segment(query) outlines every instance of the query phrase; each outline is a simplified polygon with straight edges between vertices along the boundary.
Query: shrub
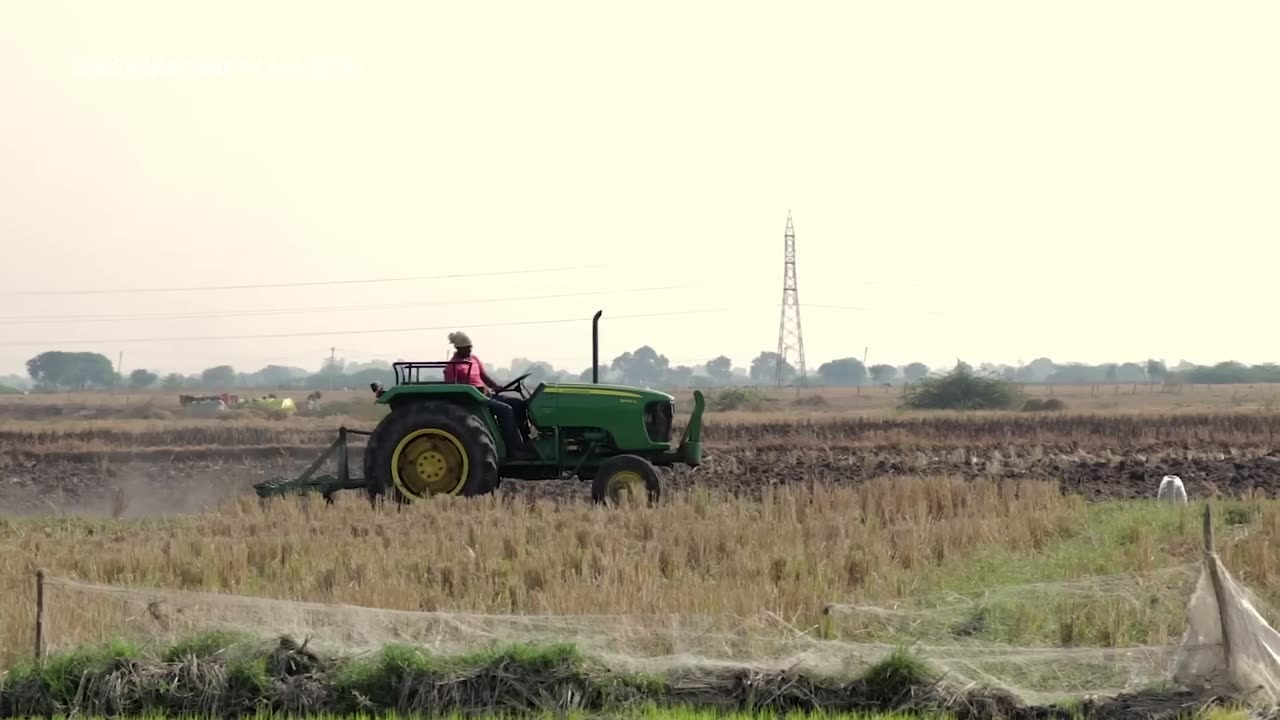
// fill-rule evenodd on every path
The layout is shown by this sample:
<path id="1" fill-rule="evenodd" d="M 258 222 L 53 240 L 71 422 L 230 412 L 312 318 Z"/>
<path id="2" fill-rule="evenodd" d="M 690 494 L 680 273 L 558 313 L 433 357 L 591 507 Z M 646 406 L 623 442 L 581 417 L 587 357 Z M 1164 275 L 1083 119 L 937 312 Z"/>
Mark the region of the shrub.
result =
<path id="1" fill-rule="evenodd" d="M 818 408 L 825 407 L 829 404 L 824 396 L 815 394 L 816 395 L 808 395 L 796 398 L 793 403 L 796 407 L 805 407 Z"/>
<path id="2" fill-rule="evenodd" d="M 1052 412 L 1065 410 L 1067 406 L 1061 399 L 1055 398 L 1040 399 L 1038 398 L 1030 398 L 1022 405 L 1022 410 L 1026 412 Z"/>
<path id="3" fill-rule="evenodd" d="M 961 365 L 945 376 L 924 379 L 909 389 L 904 406 L 909 409 L 965 410 L 1010 409 L 1018 406 L 1022 396 L 1012 383 L 998 378 L 978 375 L 966 366 Z"/>
<path id="4" fill-rule="evenodd" d="M 769 399 L 763 392 L 753 389 L 734 388 L 722 391 L 709 402 L 710 409 L 718 411 L 751 410 L 760 410 Z"/>

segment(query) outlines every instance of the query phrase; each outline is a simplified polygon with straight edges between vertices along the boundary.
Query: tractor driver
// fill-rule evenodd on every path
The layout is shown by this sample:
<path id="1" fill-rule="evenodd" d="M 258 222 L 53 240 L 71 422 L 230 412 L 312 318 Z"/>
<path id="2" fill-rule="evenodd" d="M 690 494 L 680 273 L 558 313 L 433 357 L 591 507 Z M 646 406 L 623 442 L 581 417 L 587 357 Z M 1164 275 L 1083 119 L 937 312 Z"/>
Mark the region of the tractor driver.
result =
<path id="1" fill-rule="evenodd" d="M 488 407 L 497 419 L 503 434 L 504 441 L 512 457 L 518 459 L 531 459 L 533 455 L 529 443 L 527 424 L 527 406 L 523 399 L 489 393 L 503 387 L 487 374 L 481 361 L 472 352 L 472 342 L 466 334 L 460 331 L 449 334 L 449 341 L 456 349 L 450 361 L 467 363 L 463 365 L 448 365 L 444 371 L 444 382 L 472 385 L 488 396 Z"/>

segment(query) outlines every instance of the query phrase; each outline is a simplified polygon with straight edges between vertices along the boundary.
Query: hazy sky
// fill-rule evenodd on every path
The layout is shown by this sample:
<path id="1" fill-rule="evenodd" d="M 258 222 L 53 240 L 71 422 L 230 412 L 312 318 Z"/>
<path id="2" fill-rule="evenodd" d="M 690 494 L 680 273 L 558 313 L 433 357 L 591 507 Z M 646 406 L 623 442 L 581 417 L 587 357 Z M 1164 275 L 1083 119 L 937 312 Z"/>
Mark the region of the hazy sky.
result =
<path id="1" fill-rule="evenodd" d="M 870 362 L 1067 360 L 1280 360 L 1269 322 L 1277 273 L 1280 181 L 1280 4 L 1269 2 L 809 2 L 215 3 L 41 2 L 0 4 L 0 372 L 22 372 L 25 359 L 46 348 L 124 353 L 124 368 L 192 372 L 227 360 L 246 372 L 272 362 L 316 367 L 332 345 L 348 360 L 444 357 L 448 329 L 469 330 L 479 355 L 497 366 L 523 355 L 578 370 L 589 365 L 590 314 L 603 308 L 602 357 L 649 343 L 678 364 L 729 354 L 739 366 L 776 343 L 784 219 L 795 214 L 801 306 L 809 365 L 869 350 Z M 558 268 L 557 272 L 379 283 L 144 294 L 27 295 L 22 292 L 319 282 Z M 302 337 L 184 340 L 180 338 L 313 333 Z M 439 327 L 435 330 L 353 334 L 346 331 Z M 571 323 L 480 326 L 577 318 Z"/>

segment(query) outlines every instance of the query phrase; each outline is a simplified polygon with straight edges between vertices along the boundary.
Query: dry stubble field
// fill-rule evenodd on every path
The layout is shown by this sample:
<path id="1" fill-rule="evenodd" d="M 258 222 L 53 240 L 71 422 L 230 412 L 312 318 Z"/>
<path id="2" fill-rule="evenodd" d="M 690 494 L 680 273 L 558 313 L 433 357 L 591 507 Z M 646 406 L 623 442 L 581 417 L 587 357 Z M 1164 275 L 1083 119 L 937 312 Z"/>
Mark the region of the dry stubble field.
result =
<path id="1" fill-rule="evenodd" d="M 1054 395 L 1068 402 L 1066 414 L 996 413 L 989 414 L 905 413 L 896 410 L 897 394 L 880 389 L 772 392 L 758 409 L 708 413 L 705 435 L 707 462 L 695 471 L 678 470 L 668 478 L 672 492 L 693 486 L 728 489 L 751 496 L 773 485 L 811 482 L 844 484 L 885 476 L 953 475 L 970 478 L 1045 479 L 1094 499 L 1146 497 L 1163 473 L 1179 473 L 1194 494 L 1276 489 L 1280 461 L 1273 452 L 1280 416 L 1275 407 L 1276 386 L 1185 387 L 1180 393 L 1163 393 L 1141 386 L 1053 388 Z M 338 425 L 370 429 L 378 417 L 367 392 L 326 393 L 324 416 L 276 420 L 239 414 L 218 420 L 183 417 L 175 394 L 0 396 L 0 513 L 11 516 L 71 511 L 132 517 L 199 510 L 249 491 L 252 483 L 275 476 L 295 477 L 334 437 Z M 502 493 L 528 498 L 582 495 L 586 489 L 574 482 L 506 483 Z M 689 402 L 681 397 L 678 412 L 688 412 Z M 1047 394 L 1048 388 L 1034 387 L 1031 394 Z"/>
<path id="2" fill-rule="evenodd" d="M 326 417 L 191 419 L 177 413 L 176 397 L 166 395 L 3 398 L 0 402 L 0 592 L 10 599 L 0 612 L 0 667 L 22 654 L 30 639 L 30 573 L 38 566 L 84 582 L 208 591 L 408 610 L 551 615 L 665 613 L 774 618 L 780 626 L 847 639 L 866 639 L 875 628 L 860 620 L 822 615 L 828 603 L 856 603 L 1113 573 L 1141 573 L 1196 559 L 1198 526 L 1192 509 L 1169 514 L 1149 505 L 1089 501 L 1149 498 L 1163 473 L 1181 474 L 1193 499 L 1225 493 L 1244 500 L 1232 517 L 1247 530 L 1228 542 L 1225 558 L 1242 579 L 1270 599 L 1280 593 L 1280 568 L 1266 549 L 1280 538 L 1280 505 L 1269 499 L 1280 487 L 1272 387 L 1187 389 L 1181 394 L 1056 388 L 1071 408 L 1068 413 L 899 413 L 883 391 L 775 393 L 759 410 L 709 413 L 706 465 L 667 476 L 668 501 L 655 510 L 591 508 L 576 482 L 506 483 L 496 498 L 418 504 L 400 513 L 378 513 L 354 497 L 331 508 L 293 499 L 262 506 L 245 494 L 259 478 L 296 474 L 331 440 L 336 426 L 371 427 L 367 394 L 329 395 Z M 1186 600 L 1185 594 L 1135 609 L 1130 598 L 1017 610 L 990 631 L 1003 642 L 1109 646 L 1167 642 L 1181 630 L 1163 611 Z M 103 638 L 122 626 L 153 633 L 173 619 L 134 612 L 100 598 L 55 601 L 67 589 L 53 589 L 50 636 L 58 646 Z"/>

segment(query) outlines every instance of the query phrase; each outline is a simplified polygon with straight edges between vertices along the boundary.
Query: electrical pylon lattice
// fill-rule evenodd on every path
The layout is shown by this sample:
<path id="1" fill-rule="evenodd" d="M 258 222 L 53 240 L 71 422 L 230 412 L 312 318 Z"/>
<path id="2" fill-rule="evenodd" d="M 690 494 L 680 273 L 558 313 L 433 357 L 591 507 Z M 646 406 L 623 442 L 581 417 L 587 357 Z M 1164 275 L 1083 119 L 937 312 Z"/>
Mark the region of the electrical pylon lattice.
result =
<path id="1" fill-rule="evenodd" d="M 783 286 L 778 338 L 777 359 L 775 378 L 777 386 L 781 387 L 784 383 L 784 369 L 793 355 L 796 359 L 795 368 L 797 382 L 802 387 L 807 385 L 807 375 L 797 287 L 795 237 L 791 214 L 788 210 L 784 241 L 784 263 Z"/>

